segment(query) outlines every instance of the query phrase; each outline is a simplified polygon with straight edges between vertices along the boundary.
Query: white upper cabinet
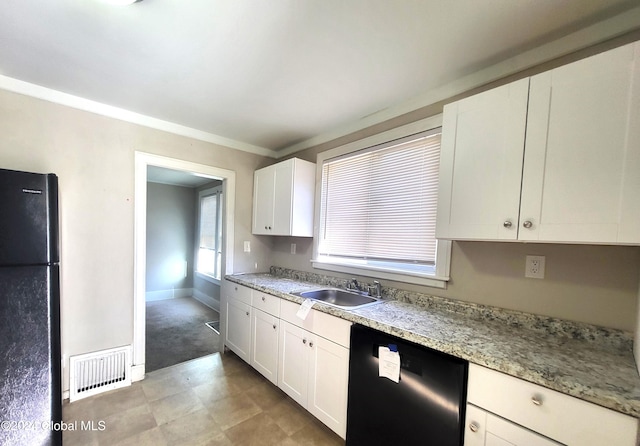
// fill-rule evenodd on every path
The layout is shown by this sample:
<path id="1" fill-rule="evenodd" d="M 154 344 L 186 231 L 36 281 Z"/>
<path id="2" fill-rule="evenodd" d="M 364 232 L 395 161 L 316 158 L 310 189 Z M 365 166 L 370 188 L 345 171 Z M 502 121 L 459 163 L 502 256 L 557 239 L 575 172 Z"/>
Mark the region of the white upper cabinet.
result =
<path id="1" fill-rule="evenodd" d="M 436 236 L 440 238 L 468 240 L 511 240 L 572 243 L 640 244 L 640 96 L 640 43 L 634 43 L 447 105 L 444 112 L 437 228 Z"/>
<path id="2" fill-rule="evenodd" d="M 271 235 L 309 237 L 313 236 L 313 221 L 315 182 L 315 164 L 297 158 L 293 158 L 256 171 L 254 175 L 254 196 L 252 233 L 259 235 Z"/>
<path id="3" fill-rule="evenodd" d="M 436 237 L 454 239 L 517 240 L 522 162 L 523 158 L 529 79 L 524 79 L 447 105 L 444 110 L 440 165 L 440 177 L 436 232 Z"/>
<path id="4" fill-rule="evenodd" d="M 521 222 L 532 222 L 530 229 L 520 229 L 520 240 L 608 243 L 640 243 L 640 90 L 640 44 L 632 44 L 535 76 L 531 78 L 522 189 Z"/>

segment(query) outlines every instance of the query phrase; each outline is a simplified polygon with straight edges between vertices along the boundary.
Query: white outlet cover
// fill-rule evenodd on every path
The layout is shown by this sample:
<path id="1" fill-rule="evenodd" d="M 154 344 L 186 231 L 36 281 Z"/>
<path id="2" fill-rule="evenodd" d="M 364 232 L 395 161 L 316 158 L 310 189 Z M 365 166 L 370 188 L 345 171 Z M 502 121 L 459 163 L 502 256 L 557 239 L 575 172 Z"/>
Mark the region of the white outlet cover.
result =
<path id="1" fill-rule="evenodd" d="M 526 258 L 525 277 L 532 278 L 543 279 L 545 274 L 545 256 L 533 256 L 527 255 Z"/>

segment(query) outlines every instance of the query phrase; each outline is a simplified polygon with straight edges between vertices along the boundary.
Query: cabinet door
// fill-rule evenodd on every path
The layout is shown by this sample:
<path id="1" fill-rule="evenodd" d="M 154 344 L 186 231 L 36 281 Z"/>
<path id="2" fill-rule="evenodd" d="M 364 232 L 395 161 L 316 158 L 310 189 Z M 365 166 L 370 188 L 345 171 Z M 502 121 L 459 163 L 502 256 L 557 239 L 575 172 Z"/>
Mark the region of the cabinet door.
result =
<path id="1" fill-rule="evenodd" d="M 252 335 L 251 364 L 254 368 L 274 384 L 278 384 L 277 378 L 278 358 L 278 335 L 279 319 L 253 307 L 251 321 L 252 325 L 251 330 Z"/>
<path id="2" fill-rule="evenodd" d="M 294 160 L 291 159 L 284 162 L 279 163 L 275 165 L 274 174 L 273 222 L 273 230 L 270 232 L 274 235 L 291 235 L 292 211 L 293 187 L 293 176 Z"/>
<path id="3" fill-rule="evenodd" d="M 485 446 L 562 446 L 562 445 L 548 438 L 526 429 L 516 424 L 510 422 L 491 413 L 487 413 L 486 441 Z"/>
<path id="4" fill-rule="evenodd" d="M 307 409 L 315 416 L 344 439 L 346 434 L 347 396 L 349 357 L 349 350 L 321 337 L 317 336 L 310 344 L 311 356 L 309 367 L 309 393 Z"/>
<path id="5" fill-rule="evenodd" d="M 628 45 L 531 77 L 530 97 L 523 177 L 520 234 L 521 240 L 597 243 L 640 243 L 640 138 L 640 44 Z M 524 221 L 532 222 L 529 229 L 523 227 Z"/>
<path id="6" fill-rule="evenodd" d="M 226 345 L 242 359 L 250 364 L 251 338 L 251 306 L 232 298 L 227 298 L 226 307 L 226 320 L 225 333 Z"/>
<path id="7" fill-rule="evenodd" d="M 479 240 L 517 240 L 521 180 L 529 80 L 524 79 L 479 94 L 445 106 L 440 163 L 436 237 L 441 238 Z"/>
<path id="8" fill-rule="evenodd" d="M 314 336 L 310 333 L 285 321 L 281 320 L 279 336 L 278 386 L 297 403 L 306 408 L 307 407 L 308 387 L 308 367 L 311 350 L 308 346 L 309 342 L 313 342 Z"/>
<path id="9" fill-rule="evenodd" d="M 486 426 L 487 413 L 486 411 L 471 404 L 466 405 L 465 419 L 464 446 L 485 446 Z"/>
<path id="10" fill-rule="evenodd" d="M 253 214 L 252 234 L 271 234 L 273 229 L 274 221 L 274 208 L 275 166 L 271 166 L 255 171 L 254 176 Z"/>

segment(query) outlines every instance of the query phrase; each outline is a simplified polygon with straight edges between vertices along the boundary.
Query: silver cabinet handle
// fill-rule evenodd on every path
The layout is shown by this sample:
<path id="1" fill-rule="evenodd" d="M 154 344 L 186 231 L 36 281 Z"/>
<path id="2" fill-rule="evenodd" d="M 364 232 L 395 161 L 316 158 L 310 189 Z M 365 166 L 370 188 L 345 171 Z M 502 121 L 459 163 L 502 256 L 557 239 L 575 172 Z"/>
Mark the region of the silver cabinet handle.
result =
<path id="1" fill-rule="evenodd" d="M 475 433 L 476 432 L 479 430 L 479 425 L 474 422 L 472 422 L 471 424 L 470 422 L 469 428 L 471 431 Z"/>
<path id="2" fill-rule="evenodd" d="M 507 220 L 503 222 L 503 226 L 506 228 L 511 228 L 512 226 L 512 222 Z"/>
<path id="3" fill-rule="evenodd" d="M 531 398 L 532 403 L 537 406 L 541 406 L 543 405 L 543 401 L 542 400 L 539 396 L 535 395 Z"/>
<path id="4" fill-rule="evenodd" d="M 527 220 L 523 222 L 523 227 L 527 229 L 530 229 L 533 225 L 531 221 Z"/>

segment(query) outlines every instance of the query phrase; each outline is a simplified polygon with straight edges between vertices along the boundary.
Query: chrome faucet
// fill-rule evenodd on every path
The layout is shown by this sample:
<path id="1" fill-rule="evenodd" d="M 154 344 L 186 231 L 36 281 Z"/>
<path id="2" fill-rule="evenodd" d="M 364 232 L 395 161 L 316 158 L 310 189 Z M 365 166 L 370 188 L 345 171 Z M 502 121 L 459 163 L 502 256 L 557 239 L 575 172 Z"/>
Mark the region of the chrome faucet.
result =
<path id="1" fill-rule="evenodd" d="M 376 280 L 377 281 L 374 281 L 372 286 L 368 286 L 368 295 L 376 298 L 381 298 L 381 286 L 380 282 Z M 374 292 L 372 294 L 372 290 L 373 288 Z"/>
<path id="2" fill-rule="evenodd" d="M 347 282 L 346 289 L 354 291 L 363 294 L 369 295 L 369 296 L 377 298 L 381 298 L 381 285 L 379 281 L 374 281 L 373 285 L 367 286 L 368 285 L 361 286 L 355 278 L 352 278 L 351 281 Z"/>

